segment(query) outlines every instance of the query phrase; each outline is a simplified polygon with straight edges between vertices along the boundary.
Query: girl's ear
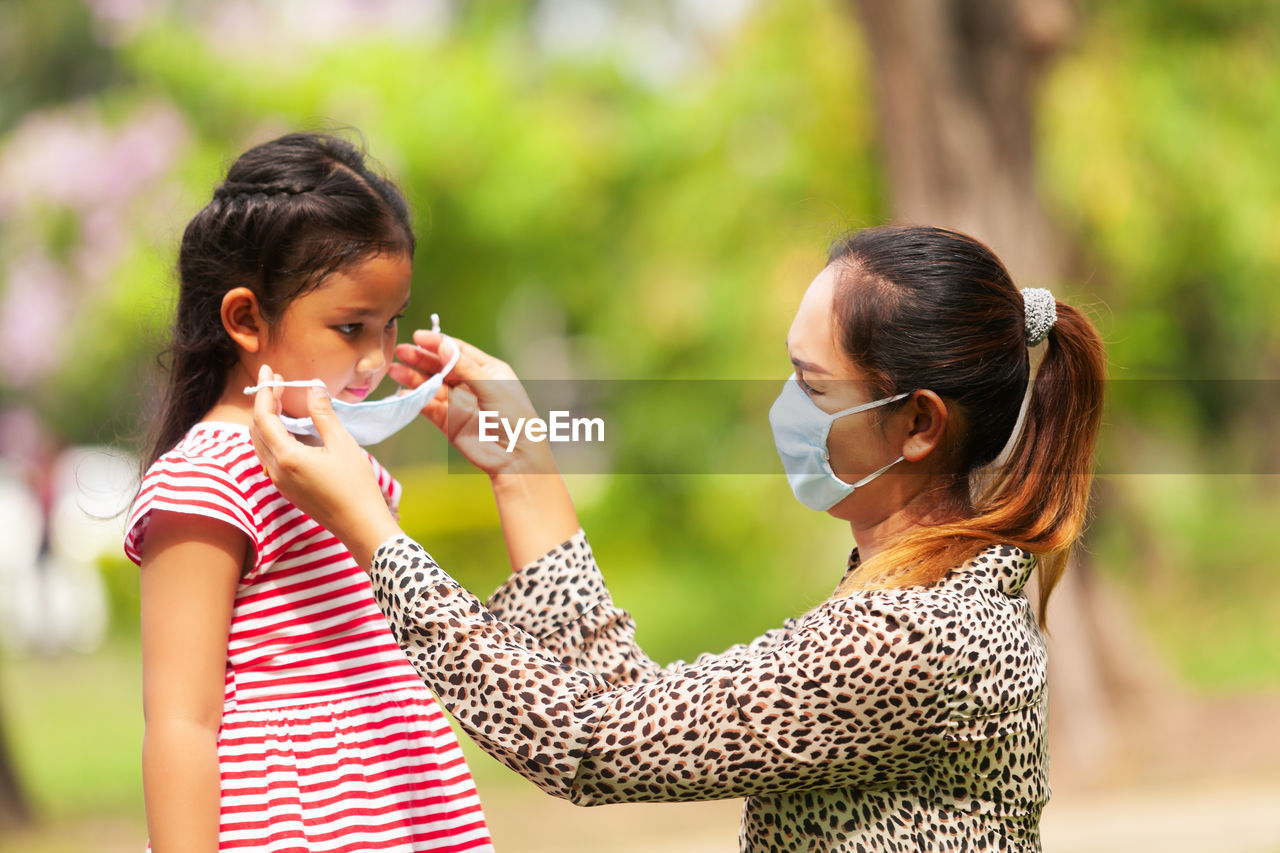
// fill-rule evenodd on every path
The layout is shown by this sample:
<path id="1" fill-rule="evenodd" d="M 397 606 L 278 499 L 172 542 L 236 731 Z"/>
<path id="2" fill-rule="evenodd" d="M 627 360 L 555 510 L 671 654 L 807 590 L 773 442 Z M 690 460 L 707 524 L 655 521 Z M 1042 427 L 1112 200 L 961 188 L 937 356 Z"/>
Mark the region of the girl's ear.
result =
<path id="1" fill-rule="evenodd" d="M 248 287 L 237 287 L 230 290 L 224 295 L 221 305 L 221 318 L 224 328 L 236 344 L 248 353 L 257 353 L 266 342 L 267 325 L 262 316 L 257 297 Z"/>

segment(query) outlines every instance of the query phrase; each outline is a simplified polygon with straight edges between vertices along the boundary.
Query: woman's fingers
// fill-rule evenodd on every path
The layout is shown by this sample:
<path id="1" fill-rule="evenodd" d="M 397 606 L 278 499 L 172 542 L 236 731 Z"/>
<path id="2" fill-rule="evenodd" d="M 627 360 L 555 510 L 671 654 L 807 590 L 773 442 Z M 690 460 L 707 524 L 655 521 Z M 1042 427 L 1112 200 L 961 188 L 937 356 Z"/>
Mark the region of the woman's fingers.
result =
<path id="1" fill-rule="evenodd" d="M 422 410 L 422 414 L 428 418 L 433 424 L 448 436 L 448 421 L 452 406 L 456 412 L 456 407 L 461 399 L 460 395 L 468 395 L 464 385 L 453 389 L 441 387 L 433 398 L 429 400 Z"/>
<path id="2" fill-rule="evenodd" d="M 256 393 L 250 433 L 254 446 L 266 472 L 283 495 L 340 539 L 362 565 L 367 566 L 374 550 L 382 541 L 398 532 L 396 521 L 391 515 L 366 454 L 344 429 L 334 413 L 326 393 L 313 388 L 309 390 L 308 411 L 325 446 L 317 447 L 301 444 L 287 430 L 279 417 L 279 389 L 263 388 Z M 264 366 L 258 383 L 272 380 L 272 373 Z"/>
<path id="3" fill-rule="evenodd" d="M 275 387 L 260 387 L 280 377 L 274 375 L 269 366 L 263 365 L 260 369 L 258 377 L 259 388 L 254 397 L 253 418 L 251 437 L 259 457 L 270 472 L 278 466 L 278 459 L 281 452 L 291 450 L 293 445 L 299 445 L 296 440 L 285 428 L 279 417 L 281 388 Z"/>
<path id="4" fill-rule="evenodd" d="M 446 380 L 455 379 L 450 384 L 462 381 L 478 379 L 515 379 L 514 373 L 508 365 L 467 342 L 454 337 L 446 337 L 441 333 L 428 330 L 416 330 L 413 335 L 414 343 L 423 350 L 435 354 L 441 367 L 452 356 L 450 345 L 458 347 L 460 355 L 457 363 Z"/>
<path id="5" fill-rule="evenodd" d="M 396 362 L 389 367 L 389 374 L 398 384 L 411 389 L 421 384 L 427 376 L 437 373 L 451 360 L 454 346 L 458 348 L 459 360 L 444 380 L 445 384 L 452 387 L 473 380 L 516 379 L 515 374 L 508 365 L 467 342 L 428 330 L 416 330 L 413 335 L 414 344 L 402 343 L 395 348 Z"/>
<path id="6" fill-rule="evenodd" d="M 428 375 L 437 373 L 457 355 L 456 363 L 444 380 L 444 387 L 423 407 L 422 412 L 469 461 L 490 475 L 519 468 L 540 471 L 555 468 L 547 449 L 540 444 L 513 454 L 480 437 L 479 411 L 498 413 L 511 419 L 532 417 L 536 414 L 530 399 L 509 365 L 467 342 L 428 330 L 418 330 L 413 335 L 413 344 L 401 344 L 395 351 L 400 363 L 392 365 L 389 371 L 394 380 L 409 388 L 417 388 Z"/>
<path id="7" fill-rule="evenodd" d="M 398 360 L 390 365 L 389 374 L 393 380 L 402 386 L 411 389 L 418 387 L 429 375 L 439 372 L 446 362 L 438 353 L 426 350 L 412 344 L 402 343 L 395 348 L 395 358 Z"/>
<path id="8" fill-rule="evenodd" d="M 313 386 L 308 389 L 308 413 L 325 449 L 336 450 L 339 445 L 356 445 L 355 441 L 341 424 L 333 410 L 329 396 L 324 389 Z"/>

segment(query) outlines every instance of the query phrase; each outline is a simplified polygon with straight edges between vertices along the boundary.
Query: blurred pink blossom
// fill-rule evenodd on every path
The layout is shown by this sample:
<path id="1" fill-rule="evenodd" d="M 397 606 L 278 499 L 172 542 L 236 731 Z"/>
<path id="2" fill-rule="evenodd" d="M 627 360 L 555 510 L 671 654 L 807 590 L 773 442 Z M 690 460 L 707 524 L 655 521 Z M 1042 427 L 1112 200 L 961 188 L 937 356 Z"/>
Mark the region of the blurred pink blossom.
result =
<path id="1" fill-rule="evenodd" d="M 101 40 L 109 44 L 117 44 L 127 41 L 138 32 L 147 20 L 155 17 L 170 4 L 166 0 L 86 0 L 86 4 L 94 16 L 97 34 Z"/>
<path id="2" fill-rule="evenodd" d="M 0 216 L 12 215 L 17 208 L 48 202 L 84 214 L 106 207 L 117 211 L 150 183 L 166 172 L 189 137 L 185 123 L 175 108 L 167 104 L 150 104 L 140 109 L 127 123 L 115 129 L 104 126 L 92 104 L 82 103 L 67 108 L 30 113 L 10 135 L 0 154 Z"/>
<path id="3" fill-rule="evenodd" d="M 4 290 L 0 297 L 0 374 L 5 385 L 16 388 L 29 387 L 57 367 L 60 362 L 64 333 L 71 307 L 70 288 L 63 270 L 40 251 L 32 248 L 8 264 Z"/>
<path id="4" fill-rule="evenodd" d="M 172 171 L 191 135 L 181 115 L 168 103 L 145 104 L 124 123 L 113 128 L 103 124 L 89 103 L 30 114 L 14 129 L 0 151 L 0 221 L 5 219 L 13 244 L 30 245 L 45 238 L 36 230 L 41 219 L 33 214 L 50 207 L 67 209 L 78 217 L 78 242 L 69 249 L 75 289 L 82 291 L 104 284 L 130 244 L 131 234 L 139 225 L 130 211 L 152 195 L 158 183 Z M 5 274 L 0 260 L 0 281 Z"/>
<path id="5" fill-rule="evenodd" d="M 136 240 L 135 233 L 152 231 L 151 210 L 158 198 L 170 198 L 163 190 L 191 135 L 181 115 L 167 103 L 144 104 L 119 125 L 106 126 L 91 103 L 80 104 L 28 114 L 0 145 L 0 297 L 0 362 L 5 383 L 27 388 L 59 367 L 65 352 L 65 330 L 75 325 L 74 311 L 93 309 L 92 291 L 106 283 Z M 63 236 L 46 233 L 49 210 L 70 212 L 76 219 L 73 244 L 59 248 L 56 258 L 50 242 Z"/>
<path id="6" fill-rule="evenodd" d="M 264 50 L 277 57 L 289 48 L 342 42 L 360 36 L 379 36 L 418 41 L 439 38 L 446 34 L 452 19 L 452 0 L 225 0 L 205 7 L 201 28 L 211 47 L 226 53 L 260 53 Z"/>

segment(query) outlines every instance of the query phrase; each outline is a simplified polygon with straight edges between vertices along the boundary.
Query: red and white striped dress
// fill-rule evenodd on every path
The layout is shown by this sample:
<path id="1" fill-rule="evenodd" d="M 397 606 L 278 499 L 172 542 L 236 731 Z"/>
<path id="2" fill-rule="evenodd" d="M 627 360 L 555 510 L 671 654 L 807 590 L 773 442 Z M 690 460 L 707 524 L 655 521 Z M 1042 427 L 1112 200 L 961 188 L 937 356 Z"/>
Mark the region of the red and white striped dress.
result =
<path id="1" fill-rule="evenodd" d="M 455 736 L 439 704 L 402 653 L 374 599 L 367 576 L 334 536 L 286 500 L 264 474 L 244 426 L 226 423 L 200 423 L 148 470 L 126 525 L 125 551 L 137 563 L 152 511 L 161 510 L 216 518 L 246 533 L 254 561 L 237 586 L 227 654 L 224 708 L 218 742 L 221 783 L 220 850 L 285 851 L 492 851 L 492 846 L 475 787 Z M 376 461 L 372 462 L 385 495 L 394 507 L 401 487 Z"/>

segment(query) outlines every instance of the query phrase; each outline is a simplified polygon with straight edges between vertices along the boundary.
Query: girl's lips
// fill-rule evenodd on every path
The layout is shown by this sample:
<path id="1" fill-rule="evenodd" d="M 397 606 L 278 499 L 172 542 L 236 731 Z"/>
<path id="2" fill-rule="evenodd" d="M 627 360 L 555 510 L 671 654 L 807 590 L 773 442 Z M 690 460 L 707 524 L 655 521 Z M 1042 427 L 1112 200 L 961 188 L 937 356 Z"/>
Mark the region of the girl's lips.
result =
<path id="1" fill-rule="evenodd" d="M 346 393 L 347 394 L 355 398 L 355 402 L 361 401 L 370 394 L 371 388 L 368 386 L 361 386 L 359 387 L 349 387 L 345 389 Z"/>

